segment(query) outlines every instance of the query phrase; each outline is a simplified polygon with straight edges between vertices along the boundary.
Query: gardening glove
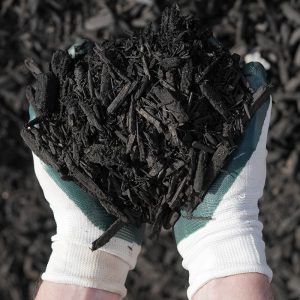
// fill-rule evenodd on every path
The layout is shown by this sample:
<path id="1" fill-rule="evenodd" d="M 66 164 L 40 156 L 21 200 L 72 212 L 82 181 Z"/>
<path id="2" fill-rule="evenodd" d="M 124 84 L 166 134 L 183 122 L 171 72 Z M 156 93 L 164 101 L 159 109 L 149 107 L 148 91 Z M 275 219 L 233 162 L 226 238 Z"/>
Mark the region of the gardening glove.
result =
<path id="1" fill-rule="evenodd" d="M 53 212 L 57 227 L 57 232 L 52 238 L 52 252 L 46 270 L 42 275 L 43 280 L 59 283 L 71 284 L 86 287 L 104 290 L 119 294 L 124 297 L 127 291 L 125 287 L 125 282 L 128 272 L 135 267 L 136 263 L 137 257 L 141 249 L 141 244 L 143 233 L 143 228 L 137 228 L 133 226 L 125 226 L 105 245 L 99 249 L 93 252 L 91 250 L 92 242 L 99 238 L 108 227 L 115 221 L 114 217 L 108 214 L 97 199 L 87 193 L 72 181 L 63 181 L 55 170 L 51 167 L 43 163 L 37 156 L 33 154 L 34 167 L 37 178 L 43 190 L 44 194 Z M 70 55 L 74 56 L 82 50 L 79 42 L 70 48 Z M 30 118 L 33 119 L 35 115 L 32 107 L 30 107 Z"/>
<path id="2" fill-rule="evenodd" d="M 213 183 L 203 200 L 193 212 L 191 220 L 186 217 L 184 212 L 175 225 L 174 232 L 179 252 L 183 258 L 183 267 L 189 271 L 189 279 L 188 298 L 191 299 L 198 289 L 213 279 L 241 273 L 256 272 L 267 275 L 271 282 L 272 272 L 266 262 L 265 247 L 262 237 L 262 224 L 258 219 L 258 199 L 262 196 L 266 175 L 266 158 L 267 152 L 266 147 L 267 135 L 271 111 L 271 99 L 265 102 L 253 116 L 249 122 L 239 146 L 231 156 L 223 171 Z M 266 73 L 261 64 L 253 62 L 245 65 L 244 73 L 251 87 L 254 91 L 266 82 Z"/>

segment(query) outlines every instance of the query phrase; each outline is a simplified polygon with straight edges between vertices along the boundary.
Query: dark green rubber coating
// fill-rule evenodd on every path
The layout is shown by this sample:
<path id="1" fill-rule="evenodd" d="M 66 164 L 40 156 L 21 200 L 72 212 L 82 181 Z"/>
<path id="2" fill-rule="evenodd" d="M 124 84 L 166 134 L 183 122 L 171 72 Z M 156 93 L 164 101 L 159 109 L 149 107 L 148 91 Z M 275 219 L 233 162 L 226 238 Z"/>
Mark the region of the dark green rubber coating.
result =
<path id="1" fill-rule="evenodd" d="M 181 216 L 174 227 L 174 233 L 177 244 L 182 240 L 199 229 L 206 225 L 225 194 L 230 188 L 241 171 L 255 150 L 260 137 L 262 128 L 270 102 L 269 100 L 261 106 L 253 116 L 248 124 L 243 137 L 237 150 L 233 153 L 228 162 L 225 169 L 225 172 L 219 175 L 207 193 L 203 200 L 193 212 L 193 216 L 198 217 L 206 217 L 202 219 L 188 219 Z M 266 73 L 262 65 L 259 63 L 254 62 L 246 65 L 243 71 L 252 89 L 255 91 L 262 85 L 266 83 Z M 181 213 L 185 215 L 185 211 Z"/>
<path id="2" fill-rule="evenodd" d="M 62 180 L 58 172 L 51 167 L 52 166 L 45 165 L 45 169 L 49 175 L 56 183 L 67 195 L 80 209 L 92 223 L 100 229 L 105 230 L 116 220 L 114 216 L 109 215 L 101 205 L 99 201 L 94 197 L 90 195 L 72 181 L 66 181 Z M 130 225 L 125 225 L 115 236 L 129 242 L 134 242 L 141 246 L 144 232 L 144 225 L 140 228 Z M 31 105 L 29 108 L 30 121 L 36 116 Z"/>

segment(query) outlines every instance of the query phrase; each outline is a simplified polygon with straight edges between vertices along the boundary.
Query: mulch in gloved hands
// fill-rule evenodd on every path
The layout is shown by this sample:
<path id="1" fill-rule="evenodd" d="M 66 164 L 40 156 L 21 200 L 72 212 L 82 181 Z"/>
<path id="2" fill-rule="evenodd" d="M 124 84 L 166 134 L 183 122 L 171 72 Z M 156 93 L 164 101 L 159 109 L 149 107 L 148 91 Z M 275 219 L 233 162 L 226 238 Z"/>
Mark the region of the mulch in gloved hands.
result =
<path id="1" fill-rule="evenodd" d="M 211 32 L 200 27 L 198 21 L 190 17 L 181 17 L 178 8 L 164 10 L 159 29 L 155 31 L 150 25 L 142 32 L 120 39 L 103 41 L 94 44 L 87 41 L 81 46 L 84 51 L 75 54 L 60 50 L 54 52 L 48 73 L 43 73 L 31 62 L 26 62 L 36 79 L 36 85 L 27 88 L 27 97 L 37 116 L 26 125 L 21 134 L 26 143 L 36 155 L 59 172 L 64 180 L 72 180 L 98 199 L 107 212 L 115 216 L 116 220 L 111 226 L 93 245 L 93 251 L 105 244 L 125 223 L 139 224 L 148 223 L 153 224 L 153 235 L 157 237 L 162 227 L 171 229 L 184 209 L 189 218 L 194 208 L 200 203 L 212 182 L 220 172 L 230 154 L 235 150 L 247 122 L 260 105 L 268 98 L 268 88 L 263 86 L 253 95 L 242 72 L 242 65 L 238 54 L 231 54 L 214 39 Z"/>

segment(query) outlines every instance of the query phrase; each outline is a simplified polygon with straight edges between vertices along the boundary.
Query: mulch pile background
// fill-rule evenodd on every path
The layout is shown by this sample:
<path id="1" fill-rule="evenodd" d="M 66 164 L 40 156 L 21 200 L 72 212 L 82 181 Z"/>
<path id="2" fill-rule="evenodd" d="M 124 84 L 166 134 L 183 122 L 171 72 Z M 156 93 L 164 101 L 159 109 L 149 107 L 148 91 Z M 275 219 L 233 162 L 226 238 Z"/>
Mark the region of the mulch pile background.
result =
<path id="1" fill-rule="evenodd" d="M 23 65 L 24 58 L 31 57 L 45 70 L 43 63 L 48 62 L 55 49 L 69 47 L 79 35 L 92 39 L 114 35 L 119 35 L 125 30 L 143 27 L 150 21 L 156 21 L 164 7 L 174 1 L 157 0 L 155 4 L 148 0 L 98 1 L 68 0 L 2 0 L 0 6 L 0 298 L 7 300 L 24 300 L 31 299 L 36 283 L 47 262 L 50 252 L 50 237 L 55 233 L 55 225 L 49 208 L 33 172 L 31 153 L 24 145 L 19 134 L 20 129 L 27 116 L 27 106 L 24 87 L 33 80 Z M 276 103 L 273 107 L 268 144 L 268 175 L 264 196 L 260 204 L 266 244 L 268 261 L 274 272 L 273 286 L 277 300 L 300 299 L 300 222 L 300 178 L 299 165 L 300 111 L 300 2 L 295 0 L 285 1 L 267 1 L 267 6 L 263 0 L 247 1 L 186 0 L 178 2 L 183 11 L 191 12 L 199 16 L 204 24 L 212 25 L 215 35 L 234 52 L 244 55 L 254 50 L 258 51 L 271 65 L 268 75 L 274 87 L 273 98 Z M 186 299 L 186 291 L 188 279 L 187 272 L 183 270 L 171 232 L 163 231 L 158 241 L 146 240 L 136 268 L 129 276 L 127 281 L 128 293 L 127 300 L 136 299 L 168 299 L 181 300 Z"/>

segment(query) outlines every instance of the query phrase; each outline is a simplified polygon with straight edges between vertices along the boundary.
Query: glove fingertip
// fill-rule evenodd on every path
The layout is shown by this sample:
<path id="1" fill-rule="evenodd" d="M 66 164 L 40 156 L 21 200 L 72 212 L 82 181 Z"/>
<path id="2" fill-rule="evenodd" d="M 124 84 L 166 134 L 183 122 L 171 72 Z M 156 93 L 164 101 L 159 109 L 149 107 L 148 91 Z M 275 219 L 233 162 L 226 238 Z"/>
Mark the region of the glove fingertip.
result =
<path id="1" fill-rule="evenodd" d="M 216 47 L 218 47 L 223 48 L 223 44 L 213 36 L 208 39 L 211 44 L 212 45 Z"/>
<path id="2" fill-rule="evenodd" d="M 29 111 L 28 109 L 29 115 L 29 119 L 32 120 L 36 117 L 35 111 L 34 110 L 32 104 L 29 105 Z"/>
<path id="3" fill-rule="evenodd" d="M 257 62 L 251 62 L 247 64 L 244 67 L 243 71 L 246 78 L 249 83 L 251 88 L 255 91 L 261 86 L 267 83 L 267 74 L 265 69 L 261 63 Z"/>

